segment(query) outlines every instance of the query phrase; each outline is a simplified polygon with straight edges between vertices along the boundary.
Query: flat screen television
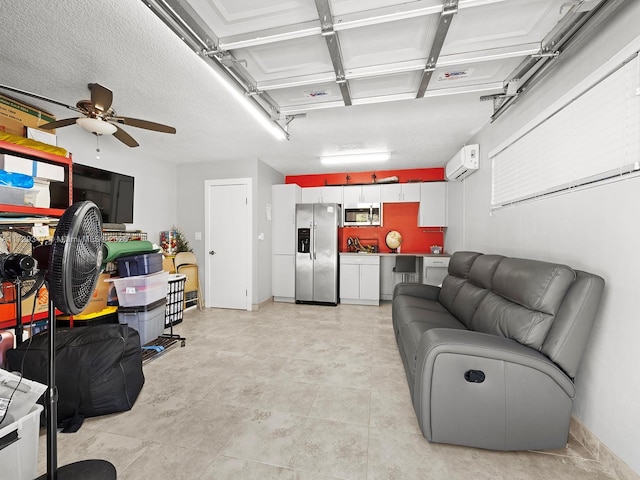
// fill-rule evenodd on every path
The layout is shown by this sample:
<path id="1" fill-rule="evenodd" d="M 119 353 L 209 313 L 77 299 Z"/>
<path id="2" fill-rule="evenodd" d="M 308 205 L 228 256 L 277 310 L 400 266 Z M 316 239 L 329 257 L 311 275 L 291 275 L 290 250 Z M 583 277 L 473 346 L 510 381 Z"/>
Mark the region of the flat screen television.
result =
<path id="1" fill-rule="evenodd" d="M 73 197 L 74 202 L 89 200 L 94 202 L 101 211 L 103 223 L 133 223 L 134 181 L 134 177 L 85 165 L 74 163 L 72 169 Z M 51 208 L 66 208 L 68 204 L 68 192 L 66 182 L 50 182 Z"/>

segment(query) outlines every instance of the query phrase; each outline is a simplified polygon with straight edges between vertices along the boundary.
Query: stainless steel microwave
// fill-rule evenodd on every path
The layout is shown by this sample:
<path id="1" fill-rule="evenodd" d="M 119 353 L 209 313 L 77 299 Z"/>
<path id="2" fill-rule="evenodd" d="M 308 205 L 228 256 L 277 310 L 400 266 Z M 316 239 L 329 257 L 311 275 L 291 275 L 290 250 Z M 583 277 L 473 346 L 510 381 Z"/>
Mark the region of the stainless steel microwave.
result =
<path id="1" fill-rule="evenodd" d="M 378 226 L 382 225 L 382 205 L 378 203 L 371 204 L 360 203 L 356 204 L 348 204 L 343 207 L 343 226 Z"/>

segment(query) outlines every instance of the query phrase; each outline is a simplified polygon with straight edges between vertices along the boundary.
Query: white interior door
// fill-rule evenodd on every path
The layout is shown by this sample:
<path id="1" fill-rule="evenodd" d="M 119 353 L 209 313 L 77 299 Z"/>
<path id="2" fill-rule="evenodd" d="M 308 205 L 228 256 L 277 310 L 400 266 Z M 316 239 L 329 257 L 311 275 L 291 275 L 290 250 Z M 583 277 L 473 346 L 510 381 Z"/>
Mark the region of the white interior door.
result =
<path id="1" fill-rule="evenodd" d="M 207 307 L 251 310 L 250 283 L 250 220 L 249 185 L 242 183 L 220 184 L 209 180 L 206 184 L 207 190 L 207 220 L 206 224 L 207 234 L 207 278 L 206 287 L 207 291 L 206 302 Z"/>

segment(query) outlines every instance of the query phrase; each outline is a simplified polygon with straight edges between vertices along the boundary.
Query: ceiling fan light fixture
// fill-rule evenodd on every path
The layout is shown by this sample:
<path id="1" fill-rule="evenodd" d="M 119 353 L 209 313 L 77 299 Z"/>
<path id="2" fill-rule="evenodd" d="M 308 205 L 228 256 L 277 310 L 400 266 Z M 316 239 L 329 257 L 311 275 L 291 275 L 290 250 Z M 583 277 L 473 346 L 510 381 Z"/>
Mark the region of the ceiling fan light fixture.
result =
<path id="1" fill-rule="evenodd" d="M 106 121 L 97 118 L 84 117 L 76 119 L 76 123 L 88 132 L 100 135 L 111 135 L 116 132 L 117 128 L 116 126 Z"/>
<path id="2" fill-rule="evenodd" d="M 358 153 L 321 156 L 320 159 L 321 163 L 325 165 L 347 165 L 355 163 L 376 162 L 384 162 L 390 160 L 390 152 L 374 152 L 370 153 Z"/>

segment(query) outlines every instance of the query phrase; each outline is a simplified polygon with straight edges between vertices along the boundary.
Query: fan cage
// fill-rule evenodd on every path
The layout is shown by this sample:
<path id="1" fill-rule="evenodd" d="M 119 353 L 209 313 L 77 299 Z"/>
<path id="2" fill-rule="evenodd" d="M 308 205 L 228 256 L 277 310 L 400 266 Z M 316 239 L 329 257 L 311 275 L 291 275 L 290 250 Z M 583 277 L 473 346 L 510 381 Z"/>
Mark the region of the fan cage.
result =
<path id="1" fill-rule="evenodd" d="M 53 239 L 49 263 L 50 267 L 48 274 L 50 294 L 55 306 L 64 313 L 74 315 L 84 310 L 91 298 L 99 276 L 102 260 L 102 223 L 99 208 L 92 202 L 80 202 L 68 208 L 60 219 Z"/>
<path id="2" fill-rule="evenodd" d="M 12 253 L 32 256 L 34 248 L 40 246 L 40 241 L 29 232 L 23 229 L 10 227 L 0 229 L 0 254 L 7 254 Z M 39 272 L 33 276 L 22 278 L 20 284 L 20 290 L 19 295 L 16 291 L 16 285 L 11 282 L 2 282 L 0 297 L 0 303 L 15 303 L 18 298 L 23 300 L 28 298 L 35 294 L 42 285 L 43 279 L 43 274 Z"/>

